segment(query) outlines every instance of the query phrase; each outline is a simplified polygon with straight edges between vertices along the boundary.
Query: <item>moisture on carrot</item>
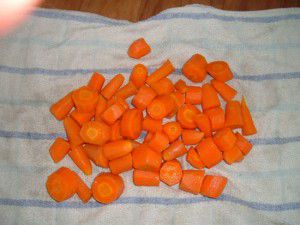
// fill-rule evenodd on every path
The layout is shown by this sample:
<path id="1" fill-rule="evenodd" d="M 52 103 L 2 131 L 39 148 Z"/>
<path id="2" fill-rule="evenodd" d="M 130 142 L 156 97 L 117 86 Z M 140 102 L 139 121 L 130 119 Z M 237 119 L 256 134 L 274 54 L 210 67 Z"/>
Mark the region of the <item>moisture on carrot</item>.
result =
<path id="1" fill-rule="evenodd" d="M 144 38 L 140 38 L 136 40 L 130 45 L 130 46 L 127 53 L 128 53 L 128 56 L 135 59 L 138 59 L 150 53 L 151 51 L 151 49 L 147 42 L 146 42 Z"/>
<path id="2" fill-rule="evenodd" d="M 190 80 L 196 83 L 201 82 L 206 78 L 207 73 L 205 67 L 207 65 L 207 61 L 206 60 L 202 55 L 198 54 L 194 54 L 183 66 L 182 69 L 182 73 Z"/>
<path id="3" fill-rule="evenodd" d="M 175 71 L 175 69 L 173 65 L 170 60 L 167 60 L 157 69 L 151 74 L 149 76 L 146 81 L 147 84 L 151 86 L 154 83 L 160 80 L 165 77 L 166 77 Z"/>
<path id="4" fill-rule="evenodd" d="M 123 75 L 121 74 L 116 74 L 118 75 L 114 76 L 102 90 L 101 93 L 106 99 L 110 99 L 118 90 L 122 85 L 125 79 Z"/>
<path id="5" fill-rule="evenodd" d="M 56 163 L 62 160 L 69 151 L 70 149 L 70 145 L 67 141 L 60 137 L 56 138 L 52 145 L 50 147 L 49 152 L 52 159 L 55 163 Z"/>
<path id="6" fill-rule="evenodd" d="M 209 74 L 215 79 L 222 82 L 225 82 L 232 79 L 233 78 L 233 74 L 230 69 L 228 64 L 226 62 L 222 61 L 215 61 L 206 65 L 206 69 Z"/>
<path id="7" fill-rule="evenodd" d="M 67 116 L 74 106 L 74 103 L 72 99 L 72 93 L 70 93 L 64 97 L 57 102 L 51 105 L 50 110 L 50 111 L 54 117 L 58 120 L 62 120 Z"/>

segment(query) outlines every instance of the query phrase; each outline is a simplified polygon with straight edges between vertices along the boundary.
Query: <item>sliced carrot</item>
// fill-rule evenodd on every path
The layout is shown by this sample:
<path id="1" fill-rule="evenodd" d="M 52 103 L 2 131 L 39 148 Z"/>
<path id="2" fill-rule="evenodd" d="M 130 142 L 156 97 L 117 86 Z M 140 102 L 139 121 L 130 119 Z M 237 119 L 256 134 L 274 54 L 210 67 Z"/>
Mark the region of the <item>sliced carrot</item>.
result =
<path id="1" fill-rule="evenodd" d="M 104 112 L 107 107 L 107 102 L 105 98 L 100 94 L 98 98 L 98 101 L 96 106 L 95 115 L 95 120 L 98 121 L 102 121 L 101 117 L 103 112 Z"/>
<path id="2" fill-rule="evenodd" d="M 187 83 L 181 79 L 180 79 L 174 84 L 176 85 L 174 85 L 176 89 L 179 93 L 184 94 L 188 91 L 189 87 L 185 84 Z"/>
<path id="3" fill-rule="evenodd" d="M 195 130 L 186 129 L 182 130 L 182 140 L 185 145 L 193 145 L 197 144 L 203 139 L 204 135 L 204 133 L 196 130 Z"/>
<path id="4" fill-rule="evenodd" d="M 121 129 L 120 121 L 118 121 L 114 123 L 111 127 L 111 136 L 110 141 L 113 141 L 120 140 L 124 137 L 122 137 L 120 129 Z"/>
<path id="5" fill-rule="evenodd" d="M 221 162 L 223 158 L 222 155 L 221 151 L 218 148 L 213 141 L 213 140 L 211 137 L 203 139 L 196 147 L 197 150 L 201 160 L 207 168 L 210 168 L 216 165 Z"/>
<path id="6" fill-rule="evenodd" d="M 108 100 L 107 101 L 107 108 L 108 108 L 113 105 L 116 104 L 120 104 L 118 105 L 124 106 L 122 107 L 126 110 L 129 109 L 129 105 L 126 100 L 122 98 L 115 95 L 113 97 Z"/>
<path id="7" fill-rule="evenodd" d="M 98 100 L 98 93 L 90 88 L 86 86 L 84 86 L 72 92 L 72 98 L 76 108 L 79 112 L 94 112 L 96 108 Z"/>
<path id="8" fill-rule="evenodd" d="M 183 66 L 182 69 L 182 73 L 190 80 L 197 83 L 197 82 L 201 82 L 205 79 L 207 74 L 206 71 L 205 66 L 207 65 L 207 61 L 206 60 L 202 55 L 198 54 L 194 54 Z"/>
<path id="9" fill-rule="evenodd" d="M 159 186 L 160 181 L 159 177 L 159 173 L 158 172 L 148 171 L 144 171 L 135 169 L 133 172 L 133 183 L 137 186 Z"/>
<path id="10" fill-rule="evenodd" d="M 191 104 L 196 105 L 201 103 L 202 101 L 202 88 L 200 87 L 192 86 L 191 85 L 186 93 L 185 102 L 187 104 Z"/>
<path id="11" fill-rule="evenodd" d="M 199 155 L 195 149 L 194 147 L 190 147 L 190 148 L 186 156 L 186 161 L 195 168 L 200 169 L 204 168 L 205 166 L 201 160 Z"/>
<path id="12" fill-rule="evenodd" d="M 110 125 L 114 124 L 118 119 L 120 119 L 126 110 L 123 105 L 118 102 L 110 106 L 103 112 L 101 117 L 103 121 Z"/>
<path id="13" fill-rule="evenodd" d="M 118 90 L 122 85 L 125 79 L 123 75 L 121 74 L 117 74 L 117 76 L 116 74 L 102 90 L 101 93 L 106 99 L 110 99 Z"/>
<path id="14" fill-rule="evenodd" d="M 132 141 L 133 149 L 134 149 L 140 146 L 141 144 L 142 143 L 132 140 L 131 143 Z"/>
<path id="15" fill-rule="evenodd" d="M 198 114 L 194 117 L 194 120 L 199 130 L 203 132 L 205 137 L 210 137 L 212 135 L 211 124 L 209 117 L 206 114 L 200 113 Z"/>
<path id="16" fill-rule="evenodd" d="M 78 185 L 77 194 L 79 198 L 80 198 L 83 203 L 87 203 L 90 199 L 92 196 L 92 192 L 91 190 L 77 174 L 76 173 Z"/>
<path id="17" fill-rule="evenodd" d="M 180 123 L 173 121 L 175 122 L 169 122 L 163 125 L 163 131 L 168 137 L 170 143 L 178 139 L 180 136 L 182 132 L 182 127 L 181 129 Z"/>
<path id="18" fill-rule="evenodd" d="M 243 119 L 241 111 L 241 106 L 239 102 L 237 101 L 228 101 L 226 105 L 225 114 L 225 125 L 226 127 L 235 128 L 242 128 L 243 126 Z"/>
<path id="19" fill-rule="evenodd" d="M 169 95 L 162 95 L 164 96 L 159 96 L 154 99 L 147 107 L 147 111 L 148 115 L 154 119 L 162 119 L 168 115 L 172 112 L 175 106 L 173 101 Z"/>
<path id="20" fill-rule="evenodd" d="M 226 163 L 230 165 L 231 164 L 235 162 L 240 161 L 243 159 L 243 155 L 239 148 L 237 146 L 233 146 L 232 148 L 228 150 L 223 152 L 223 158 Z"/>
<path id="21" fill-rule="evenodd" d="M 211 79 L 211 84 L 215 89 L 221 96 L 225 101 L 229 101 L 233 99 L 236 96 L 237 92 L 237 91 L 227 84 L 217 80 L 213 79 L 212 81 Z"/>
<path id="22" fill-rule="evenodd" d="M 154 134 L 150 132 L 148 132 L 144 139 L 143 143 L 147 143 L 153 138 Z"/>
<path id="23" fill-rule="evenodd" d="M 180 183 L 179 188 L 184 191 L 189 192 L 196 195 L 200 193 L 201 188 L 203 181 L 205 172 L 202 170 L 183 170 L 183 173 L 182 178 Z"/>
<path id="24" fill-rule="evenodd" d="M 127 98 L 132 96 L 136 94 L 138 89 L 137 88 L 133 83 L 133 82 L 129 81 L 131 82 L 129 82 L 124 86 L 117 91 L 115 95 L 117 97 L 124 98 L 122 99 L 127 99 Z"/>
<path id="25" fill-rule="evenodd" d="M 70 93 L 55 103 L 51 105 L 50 110 L 50 111 L 57 120 L 62 120 L 67 116 L 74 106 L 74 103 L 72 99 L 72 93 Z"/>
<path id="26" fill-rule="evenodd" d="M 162 120 L 157 120 L 152 118 L 148 116 L 147 116 L 143 119 L 142 126 L 143 130 L 150 132 L 152 132 L 161 131 L 162 129 Z"/>
<path id="27" fill-rule="evenodd" d="M 148 143 L 148 144 L 150 147 L 158 152 L 161 152 L 167 148 L 169 144 L 169 140 L 167 136 L 161 131 L 156 131 L 158 132 L 154 133 L 152 138 Z"/>
<path id="28" fill-rule="evenodd" d="M 216 133 L 213 137 L 214 142 L 221 151 L 227 151 L 233 148 L 233 147 L 236 143 L 237 139 L 235 135 L 230 128 L 224 128 L 220 130 L 216 132 Z"/>
<path id="29" fill-rule="evenodd" d="M 88 122 L 83 124 L 83 125 L 80 131 L 80 135 L 83 140 L 87 143 L 91 144 L 102 145 L 109 141 L 111 137 L 111 129 L 109 126 L 102 122 L 98 121 L 90 121 Z"/>
<path id="30" fill-rule="evenodd" d="M 95 115 L 94 112 L 80 112 L 76 109 L 74 110 L 70 113 L 71 118 L 73 118 L 79 125 L 83 125 L 82 124 L 87 122 L 91 120 L 94 116 Z"/>
<path id="31" fill-rule="evenodd" d="M 233 74 L 230 69 L 228 64 L 226 62 L 222 61 L 215 61 L 206 65 L 206 69 L 209 74 L 215 79 L 222 82 L 225 82 L 232 79 L 233 78 Z"/>
<path id="32" fill-rule="evenodd" d="M 184 105 L 185 101 L 185 99 L 184 95 L 178 92 L 174 92 L 170 94 L 170 96 L 173 100 L 175 106 L 173 110 L 168 117 L 173 117 L 177 112 L 179 108 L 183 105 Z"/>
<path id="33" fill-rule="evenodd" d="M 249 153 L 253 146 L 251 142 L 250 142 L 244 137 L 239 133 L 238 132 L 235 134 L 237 139 L 236 144 L 236 145 L 240 150 L 243 154 L 243 155 L 247 155 Z"/>
<path id="34" fill-rule="evenodd" d="M 216 91 L 215 90 L 211 85 L 207 83 L 202 86 L 202 106 L 203 110 L 207 110 L 213 108 L 218 107 L 220 106 L 220 102 Z"/>
<path id="35" fill-rule="evenodd" d="M 182 177 L 182 169 L 181 165 L 179 161 L 175 159 L 164 163 L 163 164 L 160 170 L 160 180 L 166 184 L 170 186 L 172 186 L 179 183 Z"/>
<path id="36" fill-rule="evenodd" d="M 95 72 L 90 79 L 87 86 L 93 90 L 99 92 L 100 92 L 105 81 L 105 79 L 103 75 L 98 73 L 99 72 Z"/>
<path id="37" fill-rule="evenodd" d="M 141 110 L 147 109 L 146 108 L 152 101 L 156 96 L 157 95 L 155 91 L 151 88 L 147 86 L 143 85 L 145 86 L 142 86 L 132 100 L 132 104 L 137 108 Z"/>
<path id="38" fill-rule="evenodd" d="M 170 161 L 179 157 L 183 155 L 188 151 L 185 146 L 183 142 L 179 140 L 178 140 L 174 142 L 167 148 L 162 152 L 162 156 L 165 161 Z"/>
<path id="39" fill-rule="evenodd" d="M 144 85 L 148 76 L 148 70 L 146 66 L 142 64 L 138 64 L 134 66 L 131 73 L 130 78 L 129 78 L 136 87 L 139 88 Z"/>
<path id="40" fill-rule="evenodd" d="M 246 103 L 244 96 L 242 98 L 241 105 L 241 109 L 243 121 L 242 134 L 245 135 L 252 135 L 257 133 L 257 129 L 256 128 L 250 112 Z"/>
<path id="41" fill-rule="evenodd" d="M 126 155 L 116 159 L 110 161 L 109 163 L 109 167 L 111 171 L 113 174 L 117 174 L 128 171 L 132 169 L 132 157 L 131 153 L 130 153 Z"/>
<path id="42" fill-rule="evenodd" d="M 211 126 L 211 130 L 214 131 L 215 131 L 219 130 L 223 128 L 225 124 L 225 114 L 224 110 L 220 107 L 215 107 L 217 108 L 214 108 L 207 110 L 204 112 L 208 117 L 210 121 Z"/>
<path id="43" fill-rule="evenodd" d="M 154 83 L 160 80 L 165 77 L 166 77 L 175 71 L 175 69 L 173 65 L 170 60 L 167 60 L 147 78 L 146 83 L 151 86 Z"/>
<path id="44" fill-rule="evenodd" d="M 121 135 L 125 138 L 132 139 L 132 140 L 136 139 L 140 136 L 142 129 L 142 120 L 143 118 L 142 111 L 137 109 L 128 109 L 123 115 L 122 120 L 121 118 L 120 129 Z"/>
<path id="45" fill-rule="evenodd" d="M 120 140 L 116 141 L 110 142 L 103 146 L 103 151 L 105 158 L 109 159 L 107 160 L 112 160 L 126 155 L 130 153 L 133 149 L 133 145 L 131 141 L 129 140 Z"/>
<path id="46" fill-rule="evenodd" d="M 55 163 L 56 163 L 62 160 L 69 151 L 70 149 L 70 145 L 67 141 L 60 137 L 56 138 L 52 145 L 50 147 L 49 152 L 52 159 Z"/>
<path id="47" fill-rule="evenodd" d="M 151 51 L 151 49 L 147 42 L 146 42 L 144 38 L 140 38 L 136 40 L 135 40 L 130 46 L 128 50 L 128 56 L 132 57 L 130 58 L 138 59 L 150 53 Z"/>
<path id="48" fill-rule="evenodd" d="M 166 77 L 159 80 L 158 81 L 151 84 L 151 88 L 158 94 L 156 95 L 170 95 L 174 90 L 174 86 L 171 80 Z"/>
<path id="49" fill-rule="evenodd" d="M 84 142 L 80 135 L 80 129 L 81 129 L 79 125 L 70 117 L 66 117 L 63 122 L 66 133 L 71 146 L 78 146 L 83 144 Z"/>
<path id="50" fill-rule="evenodd" d="M 222 193 L 227 183 L 227 178 L 222 176 L 206 175 L 204 178 L 201 188 L 201 194 L 207 197 L 214 198 L 218 198 Z"/>
<path id="51" fill-rule="evenodd" d="M 179 108 L 176 117 L 177 121 L 181 124 L 182 128 L 191 129 L 193 129 L 197 127 L 197 126 L 194 120 L 195 116 L 200 112 L 195 106 L 188 104 L 186 104 Z"/>
<path id="52" fill-rule="evenodd" d="M 108 168 L 109 164 L 107 163 L 109 163 L 108 159 L 105 158 L 103 151 L 103 147 L 98 145 L 85 144 L 83 148 L 84 148 L 85 152 L 90 160 L 96 165 L 103 168 Z"/>
<path id="53" fill-rule="evenodd" d="M 83 147 L 81 146 L 79 146 L 72 148 L 70 152 L 69 150 L 69 155 L 72 160 L 85 175 L 91 175 L 92 173 L 92 165 Z"/>
<path id="54" fill-rule="evenodd" d="M 101 203 L 106 204 L 110 203 L 116 200 L 120 197 L 123 192 L 124 188 L 124 182 L 122 178 L 118 175 L 110 173 L 102 172 L 95 178 L 92 184 L 92 190 L 93 198 L 97 201 Z"/>

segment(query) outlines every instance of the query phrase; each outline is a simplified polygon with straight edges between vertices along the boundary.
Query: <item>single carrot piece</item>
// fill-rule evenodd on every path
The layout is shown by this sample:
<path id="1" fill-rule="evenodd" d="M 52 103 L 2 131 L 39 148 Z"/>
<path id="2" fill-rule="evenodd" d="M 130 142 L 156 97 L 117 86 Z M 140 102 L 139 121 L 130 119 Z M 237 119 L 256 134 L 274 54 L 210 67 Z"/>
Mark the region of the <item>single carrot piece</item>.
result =
<path id="1" fill-rule="evenodd" d="M 207 110 L 213 108 L 218 107 L 220 106 L 220 102 L 216 91 L 215 90 L 210 84 L 207 83 L 202 86 L 202 106 L 203 110 Z"/>
<path id="2" fill-rule="evenodd" d="M 132 157 L 131 153 L 130 153 L 126 155 L 116 159 L 110 161 L 109 163 L 109 167 L 111 171 L 113 174 L 117 174 L 128 171 L 132 169 Z"/>
<path id="3" fill-rule="evenodd" d="M 138 89 L 137 88 L 133 83 L 134 82 L 129 81 L 126 85 L 121 88 L 116 92 L 115 96 L 120 98 L 127 99 L 127 98 L 132 96 L 136 94 Z"/>
<path id="4" fill-rule="evenodd" d="M 107 108 L 108 108 L 113 105 L 116 104 L 118 104 L 122 106 L 125 110 L 129 109 L 129 105 L 126 100 L 120 97 L 114 95 L 113 97 L 108 100 L 107 101 Z"/>
<path id="5" fill-rule="evenodd" d="M 206 71 L 205 67 L 207 64 L 206 58 L 199 54 L 195 54 L 183 65 L 182 69 L 182 73 L 190 80 L 197 83 L 201 82 L 205 79 L 207 74 Z"/>
<path id="6" fill-rule="evenodd" d="M 186 129 L 182 130 L 182 140 L 185 145 L 193 145 L 197 144 L 203 139 L 204 135 L 204 133 L 196 130 L 195 130 Z"/>
<path id="7" fill-rule="evenodd" d="M 76 146 L 78 147 L 73 147 L 69 153 L 68 153 L 70 157 L 72 160 L 85 175 L 91 175 L 92 173 L 92 165 L 83 147 L 84 146 Z"/>
<path id="8" fill-rule="evenodd" d="M 175 88 L 179 93 L 184 94 L 188 91 L 189 87 L 185 84 L 187 83 L 181 79 L 180 79 L 175 83 L 174 87 L 175 85 Z"/>
<path id="9" fill-rule="evenodd" d="M 158 152 L 161 152 L 167 148 L 169 144 L 169 140 L 167 136 L 161 131 L 157 131 L 153 136 L 151 140 L 148 143 L 149 146 L 153 149 Z"/>
<path id="10" fill-rule="evenodd" d="M 138 88 L 142 87 L 145 83 L 148 76 L 148 70 L 146 66 L 142 64 L 138 64 L 134 66 L 134 69 L 133 67 L 129 80 Z"/>
<path id="11" fill-rule="evenodd" d="M 121 74 L 117 74 L 117 76 L 116 74 L 102 90 L 101 93 L 106 99 L 110 99 L 118 90 L 122 85 L 125 79 L 123 75 Z"/>
<path id="12" fill-rule="evenodd" d="M 256 128 L 250 112 L 246 103 L 244 96 L 242 98 L 241 105 L 241 109 L 243 121 L 242 134 L 245 135 L 252 135 L 257 133 L 257 129 Z"/>
<path id="13" fill-rule="evenodd" d="M 159 186 L 160 181 L 159 177 L 159 173 L 158 172 L 148 171 L 144 171 L 135 169 L 133 172 L 133 183 L 137 186 Z"/>
<path id="14" fill-rule="evenodd" d="M 89 81 L 87 86 L 93 90 L 99 92 L 100 92 L 105 81 L 105 79 L 103 75 L 97 72 L 94 72 L 92 76 Z"/>
<path id="15" fill-rule="evenodd" d="M 212 81 L 211 79 L 211 84 L 214 88 L 221 96 L 225 101 L 229 101 L 233 99 L 236 96 L 237 92 L 237 91 L 227 84 L 217 80 L 213 79 Z"/>
<path id="16" fill-rule="evenodd" d="M 62 160 L 69 151 L 70 149 L 70 145 L 67 141 L 60 137 L 56 138 L 52 145 L 50 147 L 49 152 L 52 159 L 55 163 L 56 163 Z"/>
<path id="17" fill-rule="evenodd" d="M 147 78 L 146 83 L 151 86 L 154 83 L 160 80 L 165 77 L 166 77 L 175 71 L 175 69 L 173 65 L 170 60 L 167 60 Z"/>
<path id="18" fill-rule="evenodd" d="M 120 121 L 118 121 L 114 123 L 111 127 L 111 136 L 110 141 L 114 141 L 121 140 L 123 138 L 121 134 L 121 128 Z"/>
<path id="19" fill-rule="evenodd" d="M 90 121 L 88 122 L 83 124 L 82 128 L 81 126 L 80 134 L 81 138 L 87 143 L 91 144 L 102 145 L 109 141 L 111 137 L 111 129 L 109 126 L 102 122 L 96 121 Z"/>
<path id="20" fill-rule="evenodd" d="M 92 184 L 92 192 L 93 198 L 97 201 L 101 203 L 106 204 L 110 203 L 116 200 L 120 197 L 124 190 L 124 182 L 121 176 L 115 174 L 104 172 L 102 172 L 95 178 Z"/>
<path id="21" fill-rule="evenodd" d="M 173 121 L 174 122 L 169 122 L 163 125 L 163 131 L 168 137 L 170 143 L 178 139 L 180 136 L 182 132 L 182 127 L 181 129 L 180 123 Z"/>
<path id="22" fill-rule="evenodd" d="M 206 65 L 206 69 L 209 74 L 215 79 L 222 82 L 225 82 L 232 79 L 233 78 L 233 74 L 230 69 L 228 64 L 226 62 L 222 61 L 215 61 Z"/>
<path id="23" fill-rule="evenodd" d="M 178 140 L 174 142 L 167 148 L 162 152 L 162 156 L 165 161 L 170 161 L 179 157 L 183 155 L 188 151 L 185 146 L 183 142 L 179 140 Z"/>
<path id="24" fill-rule="evenodd" d="M 174 92 L 170 94 L 170 98 L 171 97 L 173 101 L 175 106 L 173 110 L 169 116 L 170 117 L 171 115 L 171 117 L 175 115 L 180 107 L 183 105 L 184 105 L 185 101 L 185 99 L 184 95 L 178 92 Z"/>
<path id="25" fill-rule="evenodd" d="M 58 202 L 61 202 L 66 200 L 72 197 L 76 192 L 78 188 L 78 185 L 77 178 L 74 172 L 69 169 L 65 167 L 61 167 L 56 171 L 49 175 L 46 182 L 46 187 L 49 194 L 51 198 Z"/>
<path id="26" fill-rule="evenodd" d="M 123 115 L 123 116 L 120 123 L 120 130 L 121 134 L 124 138 L 133 139 L 131 140 L 137 139 L 140 135 L 142 131 L 142 120 L 143 118 L 142 111 L 137 109 L 128 109 Z"/>
<path id="27" fill-rule="evenodd" d="M 217 133 L 213 136 L 213 140 L 214 142 L 221 151 L 227 151 L 233 148 L 233 147 L 236 143 L 237 139 L 235 135 L 230 128 L 224 128 L 220 130 L 216 132 Z"/>
<path id="28" fill-rule="evenodd" d="M 103 112 L 104 112 L 107 107 L 107 102 L 105 98 L 100 94 L 98 98 L 98 99 L 95 112 L 95 120 L 98 121 L 102 121 L 101 117 Z"/>
<path id="29" fill-rule="evenodd" d="M 243 120 L 241 110 L 241 106 L 239 102 L 237 101 L 228 101 L 226 105 L 225 114 L 225 126 L 228 127 L 235 129 L 236 128 L 241 128 L 243 125 Z"/>
<path id="30" fill-rule="evenodd" d="M 76 174 L 78 184 L 78 188 L 76 193 L 83 203 L 87 203 L 90 199 L 92 196 L 92 192 L 91 190 L 84 182 L 79 176 L 79 175 Z"/>
<path id="31" fill-rule="evenodd" d="M 98 145 L 85 144 L 84 147 L 83 147 L 86 154 L 91 161 L 96 165 L 103 168 L 108 168 L 109 164 L 107 163 L 109 163 L 108 159 L 105 158 L 103 151 L 103 147 Z"/>
<path id="32" fill-rule="evenodd" d="M 212 131 L 216 131 L 222 129 L 225 125 L 225 114 L 224 110 L 220 107 L 215 107 L 217 108 L 214 108 L 207 110 L 204 112 L 208 117 L 210 121 Z"/>
<path id="33" fill-rule="evenodd" d="M 110 142 L 103 146 L 103 151 L 105 158 L 109 159 L 107 160 L 112 160 L 126 155 L 130 153 L 133 149 L 133 145 L 131 141 L 129 140 L 120 140 L 116 141 Z"/>
<path id="34" fill-rule="evenodd" d="M 212 135 L 211 124 L 209 117 L 206 114 L 200 113 L 198 114 L 194 117 L 194 120 L 199 130 L 203 132 L 205 137 L 210 137 Z"/>
<path id="35" fill-rule="evenodd" d="M 160 180 L 166 184 L 170 186 L 172 186 L 179 183 L 182 177 L 182 168 L 180 162 L 177 160 L 175 159 L 164 163 L 163 164 L 160 170 Z"/>
<path id="36" fill-rule="evenodd" d="M 120 119 L 126 110 L 123 105 L 118 102 L 110 106 L 103 112 L 101 117 L 103 121 L 110 125 L 114 124 L 118 119 Z"/>
<path id="37" fill-rule="evenodd" d="M 147 171 L 159 171 L 161 164 L 162 159 L 160 154 L 157 152 L 151 149 L 148 145 L 144 144 L 141 145 L 133 150 L 132 153 L 133 166 L 135 169 Z"/>
<path id="38" fill-rule="evenodd" d="M 214 198 L 218 198 L 222 193 L 227 183 L 227 178 L 222 176 L 206 175 L 204 178 L 201 188 L 201 194 L 207 197 Z"/>
<path id="39" fill-rule="evenodd" d="M 96 108 L 98 100 L 98 93 L 90 88 L 86 86 L 84 86 L 72 92 L 72 98 L 76 108 L 79 112 L 94 112 Z"/>
<path id="40" fill-rule="evenodd" d="M 144 139 L 143 143 L 147 143 L 153 138 L 154 134 L 150 132 L 148 132 Z"/>
<path id="41" fill-rule="evenodd" d="M 72 93 L 69 93 L 69 94 L 65 96 L 61 99 L 55 103 L 51 105 L 50 110 L 50 111 L 55 118 L 60 121 L 61 120 L 62 120 L 67 116 L 74 106 L 74 103 L 72 99 Z"/>
<path id="42" fill-rule="evenodd" d="M 240 150 L 243 154 L 243 155 L 247 155 L 249 153 L 253 146 L 251 142 L 249 141 L 239 133 L 237 132 L 235 133 L 237 140 L 235 144 Z"/>
<path id="43" fill-rule="evenodd" d="M 148 116 L 146 116 L 143 120 L 142 125 L 142 129 L 146 131 L 151 132 L 161 131 L 162 129 L 162 121 L 161 119 L 159 120 L 154 119 Z"/>
<path id="44" fill-rule="evenodd" d="M 165 77 L 151 84 L 151 88 L 158 94 L 156 95 L 170 95 L 174 90 L 174 86 L 172 82 L 169 78 Z"/>
<path id="45" fill-rule="evenodd" d="M 194 147 L 190 147 L 190 148 L 186 156 L 186 160 L 189 164 L 195 168 L 200 169 L 204 168 L 205 166 L 201 160 L 199 155 L 195 149 Z"/>
<path id="46" fill-rule="evenodd" d="M 74 110 L 70 113 L 70 117 L 74 119 L 81 127 L 82 125 L 82 124 L 87 122 L 91 120 L 94 116 L 95 115 L 94 112 L 80 112 L 76 109 Z"/>
<path id="47" fill-rule="evenodd" d="M 132 100 L 132 105 L 133 105 L 138 109 L 142 110 L 146 109 L 146 108 L 152 101 L 156 96 L 157 95 L 155 91 L 151 88 L 147 86 L 144 85 L 139 89 L 137 93 Z"/>
<path id="48" fill-rule="evenodd" d="M 182 171 L 183 173 L 182 178 L 180 183 L 179 188 L 184 191 L 189 192 L 195 195 L 199 194 L 200 192 L 204 177 L 205 172 L 202 170 L 184 170 Z"/>
<path id="49" fill-rule="evenodd" d="M 128 56 L 135 59 L 138 59 L 150 53 L 151 51 L 151 49 L 147 42 L 146 42 L 144 38 L 140 38 L 136 40 L 130 45 L 130 46 L 127 53 L 128 53 Z"/>
<path id="50" fill-rule="evenodd" d="M 218 148 L 213 141 L 213 140 L 211 137 L 203 139 L 196 147 L 197 150 L 201 160 L 207 168 L 210 168 L 216 165 L 221 162 L 223 158 L 222 155 L 221 151 Z"/>
<path id="51" fill-rule="evenodd" d="M 181 124 L 182 128 L 191 129 L 195 129 L 197 126 L 194 120 L 195 116 L 200 112 L 195 106 L 188 104 L 186 104 L 179 108 L 176 117 L 177 121 Z"/>
<path id="52" fill-rule="evenodd" d="M 196 105 L 201 103 L 202 101 L 202 89 L 201 87 L 191 86 L 190 86 L 186 93 L 185 99 L 185 103 L 187 104 L 191 104 Z"/>
<path id="53" fill-rule="evenodd" d="M 70 117 L 66 117 L 63 122 L 66 133 L 71 146 L 78 146 L 83 144 L 84 142 L 80 135 L 80 129 L 81 129 L 79 125 Z"/>
<path id="54" fill-rule="evenodd" d="M 228 150 L 223 152 L 223 158 L 226 163 L 230 165 L 235 162 L 240 161 L 242 161 L 243 157 L 243 155 L 239 148 L 237 146 L 233 146 L 232 148 Z"/>
<path id="55" fill-rule="evenodd" d="M 168 115 L 172 112 L 175 106 L 173 101 L 169 95 L 162 95 L 164 96 L 159 96 L 154 99 L 147 107 L 147 112 L 150 117 L 154 119 L 162 119 Z"/>

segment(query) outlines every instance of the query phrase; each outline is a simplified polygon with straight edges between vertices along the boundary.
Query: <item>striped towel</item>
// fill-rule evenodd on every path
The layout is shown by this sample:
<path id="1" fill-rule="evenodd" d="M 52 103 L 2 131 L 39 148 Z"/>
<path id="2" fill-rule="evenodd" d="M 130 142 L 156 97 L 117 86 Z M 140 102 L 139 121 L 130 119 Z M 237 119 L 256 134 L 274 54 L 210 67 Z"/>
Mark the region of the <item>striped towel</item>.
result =
<path id="1" fill-rule="evenodd" d="M 187 7 L 171 9 L 149 19 L 135 24 L 125 21 L 118 21 L 90 14 L 76 12 L 38 9 L 25 24 L 9 35 L 0 40 L 0 180 L 0 224 L 119 224 L 208 224 L 300 224 L 300 153 L 300 96 L 300 9 L 284 9 L 255 12 L 227 12 L 197 5 Z M 122 174 L 126 187 L 125 192 L 119 200 L 110 205 L 101 205 L 92 200 L 85 206 L 75 197 L 63 203 L 59 204 L 50 199 L 45 188 L 45 182 L 48 175 L 61 166 L 66 166 L 78 172 L 89 184 L 101 169 L 95 167 L 93 176 L 85 178 L 68 157 L 56 165 L 51 160 L 47 150 L 56 137 L 64 136 L 62 124 L 56 121 L 48 111 L 49 105 L 73 89 L 86 83 L 93 71 L 97 70 L 110 78 L 117 73 L 122 73 L 128 77 L 131 68 L 138 62 L 144 62 L 152 70 L 160 65 L 162 61 L 169 58 L 178 70 L 170 77 L 175 80 L 179 78 L 181 65 L 193 54 L 199 52 L 209 60 L 227 60 L 235 73 L 235 79 L 229 83 L 245 96 L 252 111 L 259 133 L 251 138 L 254 148 L 244 161 L 230 166 L 222 163 L 208 172 L 224 175 L 230 179 L 222 198 L 215 200 L 189 194 L 163 184 L 158 188 L 136 187 L 132 184 L 131 172 Z M 153 49 L 151 54 L 138 61 L 130 59 L 126 54 L 127 48 L 131 42 L 143 35 Z M 189 168 L 185 160 L 181 159 L 184 167 Z"/>

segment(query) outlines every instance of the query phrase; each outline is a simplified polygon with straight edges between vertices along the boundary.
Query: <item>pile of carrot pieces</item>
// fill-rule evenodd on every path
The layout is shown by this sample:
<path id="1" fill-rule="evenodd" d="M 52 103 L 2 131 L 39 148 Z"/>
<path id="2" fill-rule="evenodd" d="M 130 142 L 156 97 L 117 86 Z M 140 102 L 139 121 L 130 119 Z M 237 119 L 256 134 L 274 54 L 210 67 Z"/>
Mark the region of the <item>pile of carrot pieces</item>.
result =
<path id="1" fill-rule="evenodd" d="M 50 147 L 50 155 L 55 163 L 61 161 L 67 154 L 86 176 L 92 174 L 92 161 L 97 167 L 108 168 L 111 172 L 101 172 L 94 180 L 91 187 L 85 184 L 78 174 L 66 167 L 62 167 L 50 175 L 45 183 L 49 194 L 55 201 L 60 202 L 70 198 L 76 193 L 84 204 L 92 198 L 101 203 L 111 203 L 120 197 L 124 189 L 124 183 L 120 174 L 133 169 L 133 183 L 137 186 L 159 186 L 161 181 L 170 186 L 179 184 L 180 190 L 213 198 L 219 198 L 227 183 L 227 177 L 215 175 L 205 175 L 204 168 L 212 168 L 223 160 L 228 164 L 240 162 L 251 151 L 252 145 L 244 136 L 251 135 L 257 133 L 252 117 L 243 96 L 241 102 L 233 100 L 238 92 L 226 83 L 234 77 L 226 61 L 218 61 L 207 63 L 206 59 L 200 54 L 195 54 L 182 66 L 182 73 L 190 80 L 195 83 L 203 82 L 208 73 L 212 78 L 210 82 L 202 85 L 189 86 L 180 78 L 175 84 L 167 77 L 176 70 L 170 60 L 165 61 L 159 68 L 149 75 L 146 65 L 138 64 L 133 68 L 127 84 L 122 87 L 125 80 L 124 75 L 118 74 L 104 86 L 105 80 L 104 76 L 96 72 L 92 76 L 87 85 L 74 90 L 51 106 L 50 111 L 57 120 L 62 120 L 68 140 L 58 137 Z M 142 37 L 133 42 L 128 50 L 128 55 L 137 60 L 151 52 L 151 48 Z M 186 161 L 196 170 L 184 170 L 177 158 L 186 155 Z M 137 141 L 141 135 L 143 130 L 147 132 L 142 143 Z M 219 96 L 226 102 L 225 111 L 221 106 Z M 126 100 L 132 96 L 131 106 Z M 236 129 L 241 129 L 241 133 L 232 131 Z M 162 123 L 167 118 L 169 122 Z M 196 106 L 202 106 L 202 110 Z"/>

